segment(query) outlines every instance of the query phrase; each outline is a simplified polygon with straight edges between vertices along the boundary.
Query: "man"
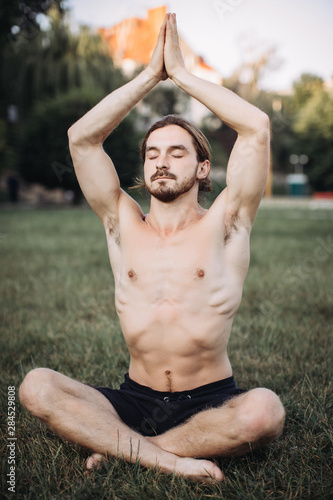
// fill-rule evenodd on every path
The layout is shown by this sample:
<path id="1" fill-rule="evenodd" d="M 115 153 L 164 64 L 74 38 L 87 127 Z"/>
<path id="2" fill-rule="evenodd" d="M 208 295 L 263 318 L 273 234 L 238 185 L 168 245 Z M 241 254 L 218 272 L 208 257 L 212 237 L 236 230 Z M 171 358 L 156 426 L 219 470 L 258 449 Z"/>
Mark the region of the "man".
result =
<path id="1" fill-rule="evenodd" d="M 179 46 L 175 15 L 167 14 L 149 65 L 138 77 L 108 96 L 69 129 L 70 148 L 79 182 L 87 199 L 105 227 L 111 264 L 115 280 L 115 299 L 122 330 L 130 353 L 129 372 L 120 390 L 87 386 L 51 370 L 39 368 L 28 373 L 20 389 L 20 397 L 24 406 L 61 436 L 93 450 L 95 454 L 88 460 L 87 467 L 92 469 L 105 456 L 119 456 L 131 462 L 139 459 L 142 466 L 152 467 L 158 465 L 162 471 L 206 481 L 224 479 L 218 466 L 206 458 L 242 454 L 276 439 L 282 431 L 285 411 L 277 395 L 268 389 L 258 388 L 246 392 L 237 389 L 227 354 L 227 346 L 234 315 L 240 303 L 243 285 L 249 264 L 249 236 L 266 182 L 269 158 L 269 123 L 266 115 L 228 90 L 193 76 L 185 68 Z M 120 188 L 118 176 L 110 158 L 103 152 L 102 143 L 130 110 L 159 82 L 168 77 L 183 90 L 203 103 L 217 116 L 239 133 L 227 169 L 227 186 L 208 211 L 199 206 L 198 187 L 206 183 L 210 167 L 208 145 L 203 135 L 192 125 L 176 117 L 169 117 L 155 125 L 148 133 L 142 147 L 145 185 L 152 196 L 149 214 L 145 217 L 137 203 Z"/>

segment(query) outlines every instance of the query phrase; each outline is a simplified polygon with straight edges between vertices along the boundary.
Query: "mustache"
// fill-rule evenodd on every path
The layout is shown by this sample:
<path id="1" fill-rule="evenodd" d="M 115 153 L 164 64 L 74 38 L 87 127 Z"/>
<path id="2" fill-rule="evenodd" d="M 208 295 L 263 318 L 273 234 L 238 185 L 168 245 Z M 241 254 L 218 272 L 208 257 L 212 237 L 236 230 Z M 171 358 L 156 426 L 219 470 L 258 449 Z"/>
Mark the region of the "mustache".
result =
<path id="1" fill-rule="evenodd" d="M 176 179 L 176 177 L 174 174 L 170 173 L 167 171 L 162 170 L 158 170 L 150 177 L 151 182 L 159 178 L 166 177 L 164 178 Z"/>

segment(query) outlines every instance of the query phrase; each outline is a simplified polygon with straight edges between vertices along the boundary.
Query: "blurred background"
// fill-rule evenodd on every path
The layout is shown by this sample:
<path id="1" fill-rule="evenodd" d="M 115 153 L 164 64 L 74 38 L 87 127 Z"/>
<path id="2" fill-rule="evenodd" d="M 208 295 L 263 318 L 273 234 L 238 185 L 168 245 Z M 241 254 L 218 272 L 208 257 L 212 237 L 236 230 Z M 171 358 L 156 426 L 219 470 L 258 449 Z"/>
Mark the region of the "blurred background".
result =
<path id="1" fill-rule="evenodd" d="M 104 96 L 133 78 L 149 62 L 165 12 L 176 12 L 183 53 L 187 69 L 195 74 L 232 90 L 267 113 L 271 118 L 272 141 L 271 170 L 265 196 L 333 199 L 333 29 L 333 3 L 328 0 L 176 0 L 161 1 L 153 0 L 54 0 L 8 1 L 0 0 L 0 204 L 7 205 L 80 204 L 83 197 L 75 176 L 68 148 L 67 129 Z M 142 168 L 139 156 L 139 143 L 150 124 L 166 114 L 181 114 L 195 123 L 204 131 L 212 145 L 214 196 L 225 186 L 225 174 L 229 155 L 235 140 L 235 133 L 198 103 L 179 90 L 171 81 L 160 84 L 131 112 L 106 141 L 105 148 L 115 163 L 123 187 L 128 188 Z"/>

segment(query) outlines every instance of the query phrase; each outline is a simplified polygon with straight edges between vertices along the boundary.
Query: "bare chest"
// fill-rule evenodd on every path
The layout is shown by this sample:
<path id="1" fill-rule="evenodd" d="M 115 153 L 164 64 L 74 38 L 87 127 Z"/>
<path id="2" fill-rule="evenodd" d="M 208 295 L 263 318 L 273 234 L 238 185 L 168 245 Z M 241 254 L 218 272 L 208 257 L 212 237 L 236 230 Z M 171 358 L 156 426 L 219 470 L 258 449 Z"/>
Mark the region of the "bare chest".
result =
<path id="1" fill-rule="evenodd" d="M 123 270 L 128 273 L 129 278 L 145 280 L 158 280 L 165 283 L 184 279 L 193 281 L 197 279 L 203 281 L 207 274 L 211 259 L 211 255 L 207 255 L 204 249 L 196 239 L 185 239 L 181 238 L 168 241 L 151 238 L 144 238 L 138 241 L 140 248 L 140 252 L 135 252 L 131 246 L 127 247 L 123 255 Z"/>
<path id="2" fill-rule="evenodd" d="M 184 231 L 175 236 L 163 237 L 144 227 L 135 229 L 131 235 L 127 235 L 122 239 L 121 257 L 115 273 L 122 279 L 127 278 L 133 283 L 138 282 L 156 281 L 165 284 L 184 280 L 205 282 L 212 268 L 218 266 L 221 270 L 222 258 L 221 252 L 211 244 L 197 231 Z"/>
<path id="3" fill-rule="evenodd" d="M 204 297 L 209 305 L 222 305 L 232 300 L 238 302 L 241 291 L 243 280 L 228 262 L 227 254 L 224 250 L 223 240 L 219 241 L 208 232 L 203 232 L 198 228 L 183 231 L 172 237 L 162 237 L 143 226 L 134 229 L 123 237 L 118 257 L 113 259 L 112 251 L 110 256 L 115 278 L 116 294 L 119 303 L 169 304 L 198 304 L 198 299 Z"/>

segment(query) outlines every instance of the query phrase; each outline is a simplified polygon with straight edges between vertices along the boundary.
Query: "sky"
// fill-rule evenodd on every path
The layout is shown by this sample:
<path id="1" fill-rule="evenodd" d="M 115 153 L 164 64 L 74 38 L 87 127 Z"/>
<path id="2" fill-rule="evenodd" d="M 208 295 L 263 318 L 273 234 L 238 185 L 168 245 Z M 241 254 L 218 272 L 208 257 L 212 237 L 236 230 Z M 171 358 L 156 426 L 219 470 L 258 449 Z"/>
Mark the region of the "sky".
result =
<path id="1" fill-rule="evenodd" d="M 179 34 L 197 54 L 202 56 L 208 64 L 218 71 L 223 78 L 228 78 L 246 57 L 245 47 L 256 46 L 259 51 L 266 47 L 276 47 L 275 65 L 265 74 L 260 86 L 266 90 L 282 91 L 291 88 L 293 82 L 304 72 L 316 74 L 326 80 L 333 77 L 333 0 L 165 0 L 80 0 L 67 0 L 67 4 L 71 9 L 73 24 L 86 24 L 96 27 L 109 27 L 128 17 L 145 17 L 148 9 L 162 5 L 166 5 L 169 12 L 176 12 Z"/>

